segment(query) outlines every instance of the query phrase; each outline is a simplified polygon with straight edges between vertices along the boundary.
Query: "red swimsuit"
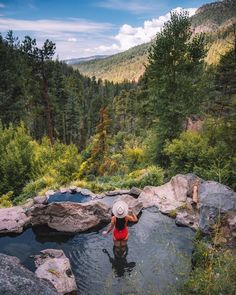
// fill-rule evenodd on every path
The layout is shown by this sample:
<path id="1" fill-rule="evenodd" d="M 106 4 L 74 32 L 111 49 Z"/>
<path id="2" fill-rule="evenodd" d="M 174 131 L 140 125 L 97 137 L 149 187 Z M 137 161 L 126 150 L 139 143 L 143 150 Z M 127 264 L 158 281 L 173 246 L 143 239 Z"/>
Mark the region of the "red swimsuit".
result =
<path id="1" fill-rule="evenodd" d="M 125 226 L 122 230 L 118 230 L 116 227 L 115 225 L 115 227 L 113 233 L 114 239 L 117 240 L 126 240 L 128 236 L 128 231 L 127 222 L 126 220 Z M 112 217 L 114 218 L 114 224 L 116 225 L 116 218 Z"/>

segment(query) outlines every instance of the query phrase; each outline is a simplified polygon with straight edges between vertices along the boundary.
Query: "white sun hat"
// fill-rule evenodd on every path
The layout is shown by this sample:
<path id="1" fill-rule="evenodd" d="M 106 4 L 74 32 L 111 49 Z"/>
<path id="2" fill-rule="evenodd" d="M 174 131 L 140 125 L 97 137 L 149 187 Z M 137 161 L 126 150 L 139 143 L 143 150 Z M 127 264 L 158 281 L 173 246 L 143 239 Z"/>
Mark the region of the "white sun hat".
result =
<path id="1" fill-rule="evenodd" d="M 123 218 L 128 215 L 128 207 L 127 203 L 126 203 L 123 201 L 118 201 L 116 202 L 115 202 L 112 208 L 112 213 L 118 218 Z"/>

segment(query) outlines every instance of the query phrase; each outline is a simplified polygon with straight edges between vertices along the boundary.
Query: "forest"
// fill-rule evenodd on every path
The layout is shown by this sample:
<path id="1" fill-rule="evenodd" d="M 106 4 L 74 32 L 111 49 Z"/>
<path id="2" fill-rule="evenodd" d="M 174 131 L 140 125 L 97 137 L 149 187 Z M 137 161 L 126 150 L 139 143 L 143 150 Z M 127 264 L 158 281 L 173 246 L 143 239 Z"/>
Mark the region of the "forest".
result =
<path id="1" fill-rule="evenodd" d="M 161 184 L 175 174 L 192 172 L 205 179 L 215 180 L 236 189 L 236 174 L 234 169 L 236 162 L 236 74 L 236 38 L 234 25 L 228 29 L 234 32 L 234 42 L 216 66 L 208 66 L 203 59 L 207 53 L 204 34 L 193 35 L 190 29 L 191 21 L 186 13 L 174 13 L 149 49 L 148 62 L 144 75 L 136 82 L 115 83 L 85 76 L 58 60 L 53 60 L 56 45 L 47 39 L 41 48 L 37 46 L 37 41 L 27 36 L 21 43 L 11 30 L 6 36 L 0 38 L 0 118 L 1 122 L 0 131 L 0 175 L 2 180 L 0 184 L 1 206 L 16 204 L 45 191 L 73 184 L 89 188 L 96 192 L 110 189 Z M 187 122 L 191 121 L 193 125 L 200 123 L 201 128 L 189 128 Z"/>

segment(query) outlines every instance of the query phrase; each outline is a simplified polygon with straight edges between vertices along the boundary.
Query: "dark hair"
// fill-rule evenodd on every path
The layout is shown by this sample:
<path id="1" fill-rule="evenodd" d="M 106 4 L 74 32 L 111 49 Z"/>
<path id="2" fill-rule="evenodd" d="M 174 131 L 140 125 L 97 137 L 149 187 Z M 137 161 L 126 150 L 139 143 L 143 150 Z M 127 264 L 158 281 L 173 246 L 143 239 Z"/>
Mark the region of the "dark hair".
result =
<path id="1" fill-rule="evenodd" d="M 119 230 L 123 230 L 125 226 L 126 221 L 125 218 L 117 218 L 116 216 L 116 222 L 115 227 Z"/>

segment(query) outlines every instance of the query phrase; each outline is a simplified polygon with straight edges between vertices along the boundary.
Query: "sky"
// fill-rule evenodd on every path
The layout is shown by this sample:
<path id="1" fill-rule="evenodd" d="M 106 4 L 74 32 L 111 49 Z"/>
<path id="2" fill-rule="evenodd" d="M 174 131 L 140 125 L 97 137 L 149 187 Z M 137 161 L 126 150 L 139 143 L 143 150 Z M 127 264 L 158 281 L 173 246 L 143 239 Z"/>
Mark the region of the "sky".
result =
<path id="1" fill-rule="evenodd" d="M 143 0 L 0 0 L 0 32 L 4 37 L 7 31 L 13 30 L 14 34 L 22 40 L 26 35 L 36 38 L 38 46 L 42 46 L 43 42 L 48 39 L 56 43 L 56 56 L 61 60 L 73 58 L 86 57 L 96 55 L 108 55 L 123 51 L 140 44 L 150 41 L 161 29 L 163 25 L 170 17 L 170 11 L 184 9 L 189 11 L 190 16 L 194 14 L 197 8 L 204 4 L 213 2 L 213 0 Z"/>

